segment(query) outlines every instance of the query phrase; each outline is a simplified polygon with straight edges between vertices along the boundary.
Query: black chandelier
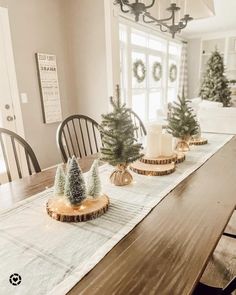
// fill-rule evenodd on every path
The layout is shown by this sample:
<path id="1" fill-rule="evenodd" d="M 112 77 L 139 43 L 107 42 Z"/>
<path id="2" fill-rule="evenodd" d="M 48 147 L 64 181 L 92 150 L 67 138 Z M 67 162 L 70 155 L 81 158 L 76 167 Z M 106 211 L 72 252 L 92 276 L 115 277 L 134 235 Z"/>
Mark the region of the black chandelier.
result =
<path id="1" fill-rule="evenodd" d="M 175 22 L 176 18 L 176 12 L 180 10 L 180 6 L 179 8 L 174 2 L 166 10 L 170 12 L 170 17 L 162 19 L 158 19 L 152 16 L 147 10 L 155 5 L 155 0 L 152 0 L 151 4 L 150 5 L 146 5 L 138 0 L 136 0 L 132 3 L 131 4 L 129 0 L 115 0 L 114 4 L 116 5 L 120 5 L 120 8 L 123 13 L 130 13 L 134 15 L 136 20 L 134 21 L 139 22 L 141 16 L 144 23 L 153 24 L 160 27 L 161 32 L 169 32 L 172 36 L 172 38 L 174 38 L 176 33 L 179 32 L 186 27 L 189 21 L 193 20 L 193 19 L 189 14 L 185 14 L 183 18 L 182 17 L 178 23 Z"/>

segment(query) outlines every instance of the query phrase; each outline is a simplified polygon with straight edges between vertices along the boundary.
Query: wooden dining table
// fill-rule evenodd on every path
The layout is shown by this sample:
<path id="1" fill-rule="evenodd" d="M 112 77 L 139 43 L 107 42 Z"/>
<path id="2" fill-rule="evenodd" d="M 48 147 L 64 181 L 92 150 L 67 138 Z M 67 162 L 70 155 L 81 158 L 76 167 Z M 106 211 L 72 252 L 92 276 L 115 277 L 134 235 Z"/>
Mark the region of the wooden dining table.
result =
<path id="1" fill-rule="evenodd" d="M 85 294 L 97 294 L 102 295 L 109 294 L 125 294 L 187 295 L 192 293 L 202 274 L 235 209 L 236 201 L 236 137 L 234 137 L 202 166 L 183 181 L 158 204 L 144 220 L 140 223 L 107 254 L 68 294 L 72 295 Z M 15 203 L 42 191 L 46 188 L 52 186 L 55 173 L 55 168 L 0 186 L 0 209 L 9 208 Z M 82 169 L 87 172 L 95 156 L 79 160 Z"/>

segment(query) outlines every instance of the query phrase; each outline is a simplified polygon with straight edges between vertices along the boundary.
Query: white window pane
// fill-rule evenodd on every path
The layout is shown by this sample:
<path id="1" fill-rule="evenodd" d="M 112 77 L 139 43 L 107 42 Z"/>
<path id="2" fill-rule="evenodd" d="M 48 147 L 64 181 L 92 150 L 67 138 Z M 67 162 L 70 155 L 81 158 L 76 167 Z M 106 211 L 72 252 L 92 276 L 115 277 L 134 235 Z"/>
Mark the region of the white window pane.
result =
<path id="1" fill-rule="evenodd" d="M 168 95 L 167 97 L 168 103 L 171 102 L 173 102 L 177 100 L 177 95 L 176 88 L 168 88 Z"/>
<path id="2" fill-rule="evenodd" d="M 162 39 L 163 40 L 153 37 L 155 36 L 151 36 L 149 39 L 149 48 L 154 50 L 163 51 L 161 52 L 166 51 L 166 46 L 167 42 L 166 41 Z"/>
<path id="3" fill-rule="evenodd" d="M 132 88 L 142 88 L 146 87 L 146 82 L 147 78 L 146 77 L 147 73 L 146 64 L 146 59 L 145 54 L 137 52 L 132 52 Z M 144 65 L 144 69 L 140 64 L 137 69 L 137 73 L 139 77 L 143 77 L 144 74 L 145 76 L 145 77 L 142 81 L 137 79 L 137 77 L 135 77 L 134 70 L 135 63 L 141 61 Z M 143 73 L 143 69 L 145 70 L 145 74 Z"/>
<path id="4" fill-rule="evenodd" d="M 133 30 L 132 29 L 131 38 L 131 44 L 140 46 L 147 47 L 147 35 L 144 33 L 139 31 Z"/>
<path id="5" fill-rule="evenodd" d="M 151 92 L 149 95 L 149 121 L 151 121 L 156 120 L 157 116 L 157 110 L 161 108 L 161 91 L 154 91 L 156 92 Z"/>
<path id="6" fill-rule="evenodd" d="M 169 54 L 177 56 L 180 56 L 181 52 L 181 45 L 177 43 L 170 42 L 169 45 Z"/>
<path id="7" fill-rule="evenodd" d="M 145 100 L 146 98 L 145 93 L 142 93 L 138 94 L 133 94 L 132 99 L 132 108 L 134 112 L 136 112 L 141 119 L 141 120 L 145 121 Z"/>

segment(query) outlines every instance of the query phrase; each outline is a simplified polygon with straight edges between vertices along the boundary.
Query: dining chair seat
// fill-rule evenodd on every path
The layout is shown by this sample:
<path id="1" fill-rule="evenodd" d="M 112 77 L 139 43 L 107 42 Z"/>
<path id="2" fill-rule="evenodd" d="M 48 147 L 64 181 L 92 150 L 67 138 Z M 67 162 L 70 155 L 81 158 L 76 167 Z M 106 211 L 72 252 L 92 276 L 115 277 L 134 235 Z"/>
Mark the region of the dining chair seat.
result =
<path id="1" fill-rule="evenodd" d="M 22 178 L 24 175 L 23 171 L 28 170 L 28 174 L 32 176 L 33 172 L 37 173 L 42 171 L 34 152 L 31 147 L 22 137 L 15 133 L 9 130 L 4 128 L 0 128 L 0 153 L 2 156 L 5 167 L 8 180 L 10 183 L 13 179 L 13 175 L 17 174 L 18 178 Z M 24 169 L 24 162 L 27 169 Z M 13 172 L 16 171 L 16 173 Z"/>

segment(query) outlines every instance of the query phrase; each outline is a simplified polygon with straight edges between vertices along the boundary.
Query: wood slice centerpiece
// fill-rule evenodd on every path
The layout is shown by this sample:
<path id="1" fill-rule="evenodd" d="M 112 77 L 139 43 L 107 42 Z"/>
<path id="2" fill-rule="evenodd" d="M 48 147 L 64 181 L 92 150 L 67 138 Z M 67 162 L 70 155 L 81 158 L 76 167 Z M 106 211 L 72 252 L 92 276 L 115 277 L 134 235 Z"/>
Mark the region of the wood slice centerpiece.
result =
<path id="1" fill-rule="evenodd" d="M 204 138 L 192 139 L 194 138 L 192 138 L 189 143 L 191 145 L 204 145 L 208 143 L 208 140 Z"/>
<path id="2" fill-rule="evenodd" d="M 80 222 L 92 220 L 97 218 L 105 213 L 108 209 L 110 203 L 109 199 L 105 194 L 96 198 L 89 197 L 82 201 L 80 205 L 76 206 L 72 206 L 68 200 L 68 199 L 62 196 L 53 197 L 47 202 L 46 207 L 47 212 L 49 216 L 56 220 L 63 222 Z"/>
<path id="3" fill-rule="evenodd" d="M 185 159 L 185 154 L 180 152 L 176 152 L 171 156 L 162 156 L 154 158 L 152 158 L 145 156 L 140 159 L 140 161 L 146 164 L 160 165 L 169 164 L 174 163 L 172 162 L 179 163 L 180 163 L 184 161 Z"/>
<path id="4" fill-rule="evenodd" d="M 157 164 L 148 164 L 141 162 L 143 161 L 138 160 L 130 165 L 130 169 L 135 172 L 142 175 L 153 176 L 162 176 L 170 174 L 174 172 L 175 170 L 175 162 L 173 162 L 169 164 L 155 165 Z"/>

